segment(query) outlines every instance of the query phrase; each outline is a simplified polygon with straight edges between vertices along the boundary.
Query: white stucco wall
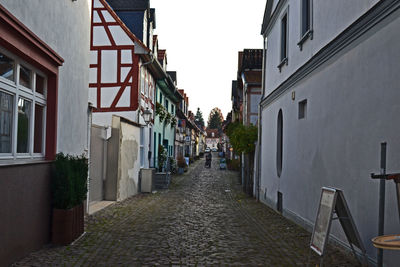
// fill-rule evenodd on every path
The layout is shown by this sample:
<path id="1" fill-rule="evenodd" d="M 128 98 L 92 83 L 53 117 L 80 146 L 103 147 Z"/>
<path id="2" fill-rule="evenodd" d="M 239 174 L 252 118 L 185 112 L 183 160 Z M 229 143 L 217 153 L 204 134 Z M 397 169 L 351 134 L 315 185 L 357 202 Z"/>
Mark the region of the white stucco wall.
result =
<path id="1" fill-rule="evenodd" d="M 354 0 L 350 1 L 346 0 L 324 1 L 313 0 L 313 21 L 312 25 L 313 35 L 313 39 L 304 42 L 302 52 L 297 44 L 301 38 L 300 34 L 301 16 L 301 1 L 295 0 L 280 0 L 287 3 L 285 3 L 275 23 L 268 34 L 267 46 L 266 83 L 266 96 L 270 93 L 300 67 L 306 62 L 322 48 L 331 41 L 346 28 L 350 25 L 380 0 Z M 288 23 L 289 27 L 288 42 L 288 65 L 283 65 L 281 73 L 277 67 L 280 62 L 281 22 L 281 17 L 288 10 Z"/>
<path id="2" fill-rule="evenodd" d="M 399 42 L 400 12 L 396 11 L 392 16 L 388 18 L 322 66 L 304 78 L 283 95 L 264 108 L 262 115 L 262 127 L 261 200 L 270 204 L 277 203 L 277 191 L 282 192 L 284 213 L 298 217 L 310 225 L 314 222 L 322 186 L 330 186 L 342 189 L 369 256 L 375 259 L 377 250 L 372 246 L 370 239 L 377 236 L 378 217 L 379 182 L 370 178 L 370 173 L 380 171 L 380 142 L 387 141 L 387 172 L 400 172 L 400 141 L 399 137 L 400 125 L 400 86 L 399 70 L 400 56 Z M 399 223 L 394 183 L 387 181 L 386 190 L 385 234 L 397 234 Z M 276 169 L 277 127 L 277 116 L 280 108 L 283 112 L 283 161 L 282 176 L 278 178 Z M 385 252 L 385 264 L 396 267 L 400 259 L 400 255 L 392 252 Z M 331 233 L 346 244 L 348 244 L 339 224 L 334 221 Z M 307 114 L 305 119 L 298 119 L 298 102 L 307 99 Z M 270 71 L 267 76 L 267 80 L 282 79 Z M 292 101 L 291 94 L 295 90 L 296 99 Z M 263 197 L 267 187 L 266 199 Z"/>
<path id="3" fill-rule="evenodd" d="M 89 79 L 89 68 L 90 18 L 91 0 L 81 0 L 73 2 L 69 0 L 53 1 L 55 0 L 29 0 L 29 4 L 24 0 L 2 0 L 0 3 L 7 9 L 42 40 L 60 55 L 65 61 L 63 65 L 59 68 L 58 95 L 58 127 L 57 150 L 65 153 L 78 154 L 82 154 L 87 146 L 87 123 L 88 91 L 87 86 Z"/>

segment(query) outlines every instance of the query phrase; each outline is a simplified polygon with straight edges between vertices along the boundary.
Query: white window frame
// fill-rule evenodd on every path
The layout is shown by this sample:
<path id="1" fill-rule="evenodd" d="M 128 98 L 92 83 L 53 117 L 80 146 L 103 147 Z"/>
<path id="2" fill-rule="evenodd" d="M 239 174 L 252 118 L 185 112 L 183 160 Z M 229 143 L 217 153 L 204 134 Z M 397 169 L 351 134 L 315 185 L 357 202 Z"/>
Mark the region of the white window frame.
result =
<path id="1" fill-rule="evenodd" d="M 7 94 L 12 95 L 13 99 L 12 135 L 11 138 L 11 153 L 0 153 L 0 160 L 34 159 L 45 158 L 46 122 L 47 98 L 47 76 L 43 73 L 28 63 L 22 60 L 18 57 L 4 49 L 0 46 L 0 52 L 14 61 L 14 80 L 12 81 L 2 77 L 0 77 L 0 91 Z M 28 153 L 17 153 L 18 109 L 18 102 L 20 98 L 30 101 L 31 105 L 29 129 L 29 140 Z M 35 106 L 39 105 L 43 107 L 42 136 L 42 153 L 34 153 L 34 140 Z M 27 88 L 19 84 L 20 70 L 21 65 L 31 70 L 31 88 Z M 39 75 L 44 78 L 44 94 L 36 93 L 36 76 Z"/>

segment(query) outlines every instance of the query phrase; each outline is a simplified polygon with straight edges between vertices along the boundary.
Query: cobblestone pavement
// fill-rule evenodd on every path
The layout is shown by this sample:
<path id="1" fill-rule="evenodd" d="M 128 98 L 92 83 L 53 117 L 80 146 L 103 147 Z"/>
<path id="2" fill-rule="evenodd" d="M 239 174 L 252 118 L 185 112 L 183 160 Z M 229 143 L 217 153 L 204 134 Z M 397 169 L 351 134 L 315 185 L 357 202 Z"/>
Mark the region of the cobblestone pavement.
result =
<path id="1" fill-rule="evenodd" d="M 66 247 L 48 247 L 32 254 L 14 265 L 17 266 L 222 266 L 306 266 L 309 253 L 310 234 L 281 216 L 276 212 L 248 197 L 241 192 L 237 172 L 218 170 L 218 160 L 214 156 L 212 169 L 204 169 L 204 160 L 197 161 L 186 174 L 174 177 L 170 189 L 153 194 L 138 195 L 127 200 L 110 206 L 86 219 L 86 234 L 74 244 Z M 324 261 L 324 266 L 358 266 L 353 256 L 334 247 L 330 246 Z M 318 262 L 318 258 L 311 252 L 312 267 Z"/>

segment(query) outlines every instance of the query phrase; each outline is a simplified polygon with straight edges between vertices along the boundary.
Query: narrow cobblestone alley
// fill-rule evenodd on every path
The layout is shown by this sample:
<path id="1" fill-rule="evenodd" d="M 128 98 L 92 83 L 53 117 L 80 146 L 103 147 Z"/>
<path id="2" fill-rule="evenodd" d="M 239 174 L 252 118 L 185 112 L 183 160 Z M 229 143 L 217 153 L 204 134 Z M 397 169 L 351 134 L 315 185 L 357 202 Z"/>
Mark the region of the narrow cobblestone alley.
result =
<path id="1" fill-rule="evenodd" d="M 170 189 L 152 194 L 142 194 L 111 206 L 89 217 L 86 223 L 86 234 L 74 244 L 66 247 L 50 247 L 34 253 L 14 265 L 17 266 L 169 266 L 173 265 L 186 266 L 305 266 L 309 252 L 310 234 L 281 216 L 281 215 L 241 193 L 236 172 L 219 170 L 216 156 L 211 169 L 204 168 L 204 159 L 192 165 L 188 173 L 174 177 Z M 330 247 L 324 261 L 326 266 L 358 266 L 352 255 L 345 253 L 334 247 Z M 317 263 L 317 258 L 312 255 L 312 262 Z"/>

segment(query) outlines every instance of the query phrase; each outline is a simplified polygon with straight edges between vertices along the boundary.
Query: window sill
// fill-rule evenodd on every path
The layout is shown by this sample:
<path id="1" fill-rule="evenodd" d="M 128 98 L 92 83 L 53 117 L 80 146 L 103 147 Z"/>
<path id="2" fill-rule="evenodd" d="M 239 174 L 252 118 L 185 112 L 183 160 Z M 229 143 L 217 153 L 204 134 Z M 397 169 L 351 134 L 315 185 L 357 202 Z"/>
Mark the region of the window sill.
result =
<path id="1" fill-rule="evenodd" d="M 285 58 L 281 61 L 277 67 L 279 70 L 280 73 L 281 71 L 281 70 L 284 65 L 288 65 L 288 58 L 287 57 Z"/>
<path id="2" fill-rule="evenodd" d="M 23 165 L 42 164 L 50 163 L 53 161 L 45 160 L 44 158 L 40 158 L 38 159 L 15 159 L 17 160 L 11 159 L 1 159 L 0 162 L 0 168 L 3 167 L 16 166 Z"/>
<path id="3" fill-rule="evenodd" d="M 297 44 L 299 46 L 300 50 L 301 52 L 302 50 L 303 45 L 308 39 L 312 40 L 313 38 L 313 32 L 311 29 L 307 31 L 300 40 Z"/>

